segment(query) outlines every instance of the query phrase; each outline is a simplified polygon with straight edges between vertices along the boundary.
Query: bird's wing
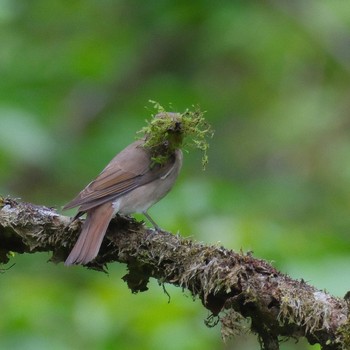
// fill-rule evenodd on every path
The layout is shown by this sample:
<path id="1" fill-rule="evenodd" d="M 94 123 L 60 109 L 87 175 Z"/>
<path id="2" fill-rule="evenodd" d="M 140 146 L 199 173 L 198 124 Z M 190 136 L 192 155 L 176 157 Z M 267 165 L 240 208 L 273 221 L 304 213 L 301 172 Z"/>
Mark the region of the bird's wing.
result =
<path id="1" fill-rule="evenodd" d="M 114 200 L 138 187 L 165 175 L 170 170 L 176 160 L 171 157 L 167 163 L 161 166 L 157 165 L 151 168 L 151 158 L 149 152 L 142 147 L 142 141 L 136 141 L 127 147 L 116 156 L 112 160 L 100 174 L 98 177 L 89 184 L 70 202 L 64 206 L 64 209 L 79 207 L 79 211 L 83 212 L 111 200 Z"/>

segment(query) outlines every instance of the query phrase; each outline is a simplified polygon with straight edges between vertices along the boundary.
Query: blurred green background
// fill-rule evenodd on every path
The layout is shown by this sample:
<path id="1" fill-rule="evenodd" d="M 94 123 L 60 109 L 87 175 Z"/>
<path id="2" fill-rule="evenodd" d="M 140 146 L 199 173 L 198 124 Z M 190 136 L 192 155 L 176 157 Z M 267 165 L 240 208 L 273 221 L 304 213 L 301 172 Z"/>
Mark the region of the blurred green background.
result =
<path id="1" fill-rule="evenodd" d="M 228 248 L 254 252 L 255 256 L 269 260 L 278 268 L 296 278 L 303 278 L 319 288 L 341 297 L 350 289 L 350 214 L 350 2 L 318 0 L 215 1 L 50 0 L 0 0 L 0 194 L 60 209 L 98 173 L 118 151 L 134 140 L 135 132 L 142 127 L 152 111 L 145 108 L 150 98 L 179 112 L 198 103 L 217 132 L 211 143 L 207 172 L 201 172 L 200 153 L 186 154 L 182 173 L 173 191 L 149 212 L 163 228 L 208 243 L 221 243 Z M 1 275 L 0 320 L 0 349 L 203 349 L 259 349 L 255 336 L 246 335 L 222 344 L 219 326 L 209 329 L 203 323 L 208 315 L 200 303 L 178 289 L 168 286 L 171 302 L 154 280 L 148 292 L 132 296 L 121 278 L 126 272 L 125 265 L 109 265 L 109 275 L 46 263 L 48 253 L 14 257 L 15 266 Z M 291 340 L 280 345 L 285 350 L 320 348 Z"/>

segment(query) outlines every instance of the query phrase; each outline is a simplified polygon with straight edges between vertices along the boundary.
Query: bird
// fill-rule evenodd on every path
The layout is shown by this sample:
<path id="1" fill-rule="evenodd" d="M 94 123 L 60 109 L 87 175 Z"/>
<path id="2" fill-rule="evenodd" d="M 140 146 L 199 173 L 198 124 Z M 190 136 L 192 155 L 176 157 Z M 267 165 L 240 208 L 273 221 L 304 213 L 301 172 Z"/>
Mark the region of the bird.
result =
<path id="1" fill-rule="evenodd" d="M 155 162 L 152 149 L 145 147 L 148 135 L 132 143 L 115 156 L 96 178 L 91 182 L 71 201 L 63 207 L 64 210 L 78 207 L 78 212 L 73 219 L 74 220 L 86 213 L 86 218 L 78 239 L 65 262 L 66 266 L 77 264 L 85 265 L 94 260 L 97 256 L 110 221 L 117 214 L 128 215 L 134 213 L 142 213 L 151 223 L 158 232 L 160 228 L 146 211 L 161 199 L 171 190 L 181 170 L 184 155 L 179 147 L 181 143 L 181 117 L 179 113 L 162 112 L 153 117 L 160 119 L 171 118 L 172 126 L 165 131 L 165 141 L 158 147 L 158 151 L 166 151 L 166 156 L 162 162 Z M 173 140 L 179 141 L 175 144 Z"/>

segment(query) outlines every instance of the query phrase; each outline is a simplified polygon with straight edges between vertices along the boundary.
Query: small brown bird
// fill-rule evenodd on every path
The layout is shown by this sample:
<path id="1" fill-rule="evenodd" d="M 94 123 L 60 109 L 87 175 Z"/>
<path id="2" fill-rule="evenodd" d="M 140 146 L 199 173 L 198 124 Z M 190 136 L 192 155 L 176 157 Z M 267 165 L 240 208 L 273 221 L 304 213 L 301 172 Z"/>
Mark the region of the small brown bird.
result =
<path id="1" fill-rule="evenodd" d="M 155 163 L 150 150 L 143 146 L 146 139 L 135 141 L 115 156 L 100 174 L 77 195 L 72 201 L 65 205 L 64 209 L 78 207 L 79 213 L 74 217 L 77 218 L 85 213 L 87 215 L 77 242 L 66 260 L 64 265 L 81 264 L 86 264 L 94 259 L 98 253 L 110 221 L 116 213 L 127 215 L 133 213 L 143 213 L 158 231 L 159 228 L 146 211 L 167 194 L 172 188 L 182 166 L 182 151 L 178 149 L 171 150 L 164 163 Z M 181 136 L 181 124 L 176 121 L 178 113 L 161 113 L 154 118 L 171 117 L 175 123 L 173 129 L 168 131 L 170 136 L 173 132 Z"/>

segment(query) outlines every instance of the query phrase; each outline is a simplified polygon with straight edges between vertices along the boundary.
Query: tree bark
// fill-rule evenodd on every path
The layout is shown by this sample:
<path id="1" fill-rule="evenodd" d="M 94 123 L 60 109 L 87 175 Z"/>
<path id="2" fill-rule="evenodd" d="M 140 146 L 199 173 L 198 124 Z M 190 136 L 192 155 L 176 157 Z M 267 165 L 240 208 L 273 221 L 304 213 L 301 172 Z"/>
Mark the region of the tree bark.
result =
<path id="1" fill-rule="evenodd" d="M 255 259 L 251 254 L 229 250 L 223 247 L 206 245 L 165 232 L 157 233 L 131 218 L 117 216 L 110 224 L 98 257 L 86 267 L 103 271 L 107 263 L 116 261 L 127 264 L 128 272 L 123 278 L 132 292 L 146 291 L 148 282 L 151 277 L 156 278 L 160 284 L 169 283 L 179 287 L 188 289 L 194 297 L 198 297 L 202 303 L 213 314 L 206 320 L 209 327 L 220 322 L 223 339 L 243 333 L 247 327 L 258 336 L 261 349 L 270 350 L 279 349 L 279 339 L 306 337 L 310 344 L 319 343 L 324 350 L 343 349 L 350 349 L 350 324 L 348 320 L 348 300 L 337 298 L 308 284 L 302 280 L 294 280 L 278 271 L 264 260 Z M 21 253 L 33 253 L 41 251 L 53 252 L 51 261 L 58 263 L 64 261 L 77 238 L 82 224 L 81 219 L 71 222 L 69 217 L 60 215 L 54 209 L 0 197 L 0 263 L 8 263 L 11 252 Z"/>

